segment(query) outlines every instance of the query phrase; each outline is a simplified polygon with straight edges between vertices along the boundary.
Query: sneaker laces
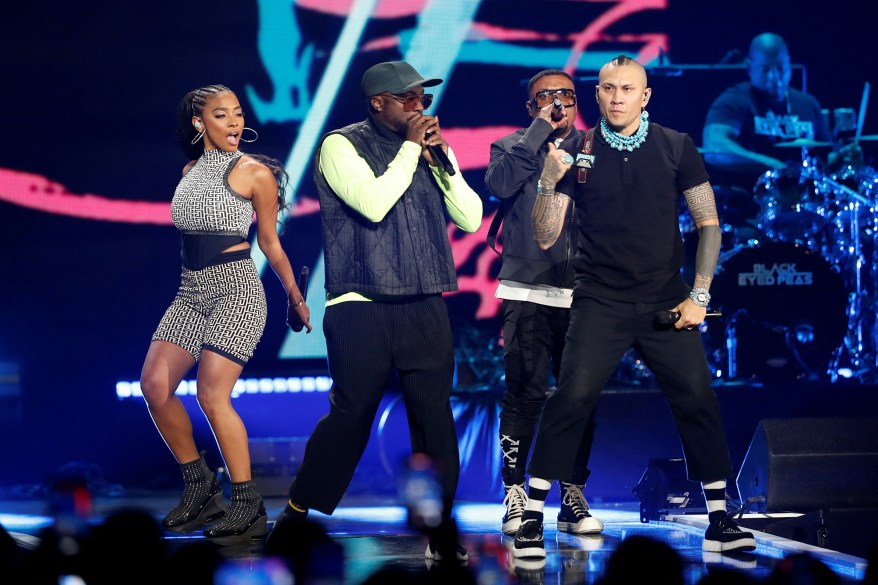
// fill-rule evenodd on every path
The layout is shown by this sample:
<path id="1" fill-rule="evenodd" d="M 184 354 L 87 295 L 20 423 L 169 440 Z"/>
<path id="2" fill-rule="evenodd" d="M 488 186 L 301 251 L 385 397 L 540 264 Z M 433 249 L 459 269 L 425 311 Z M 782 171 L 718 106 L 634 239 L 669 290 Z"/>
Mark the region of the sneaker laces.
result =
<path id="1" fill-rule="evenodd" d="M 578 518 L 585 516 L 586 511 L 590 508 L 584 496 L 582 489 L 579 485 L 567 482 L 563 483 L 564 492 L 562 498 L 562 504 L 570 508 Z"/>
<path id="2" fill-rule="evenodd" d="M 743 532 L 735 521 L 732 515 L 727 514 L 718 521 L 718 525 L 721 531 L 725 532 L 729 530 L 733 532 Z"/>
<path id="3" fill-rule="evenodd" d="M 527 499 L 527 495 L 522 485 L 518 484 L 513 484 L 507 488 L 506 494 L 503 503 L 507 508 L 507 518 L 520 517 L 525 510 Z"/>

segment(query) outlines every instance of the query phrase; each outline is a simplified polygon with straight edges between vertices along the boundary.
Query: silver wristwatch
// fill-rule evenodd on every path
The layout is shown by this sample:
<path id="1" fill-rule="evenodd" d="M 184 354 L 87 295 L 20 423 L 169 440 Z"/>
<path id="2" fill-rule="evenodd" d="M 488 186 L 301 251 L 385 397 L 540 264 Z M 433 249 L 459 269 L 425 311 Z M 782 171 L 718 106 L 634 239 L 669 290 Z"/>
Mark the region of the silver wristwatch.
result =
<path id="1" fill-rule="evenodd" d="M 693 288 L 690 292 L 689 296 L 696 305 L 700 307 L 706 307 L 710 304 L 711 296 L 707 289 L 701 288 Z"/>

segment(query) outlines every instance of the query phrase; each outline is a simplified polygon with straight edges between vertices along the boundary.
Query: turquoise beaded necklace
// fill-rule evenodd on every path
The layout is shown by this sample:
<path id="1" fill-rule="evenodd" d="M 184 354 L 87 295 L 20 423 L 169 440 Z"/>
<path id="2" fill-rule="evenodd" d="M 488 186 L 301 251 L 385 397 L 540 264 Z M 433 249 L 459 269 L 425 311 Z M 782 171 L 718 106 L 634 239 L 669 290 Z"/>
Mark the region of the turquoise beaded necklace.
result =
<path id="1" fill-rule="evenodd" d="M 647 136 L 649 127 L 648 114 L 645 109 L 640 116 L 640 125 L 636 133 L 630 136 L 621 135 L 610 128 L 605 118 L 601 116 L 600 125 L 601 134 L 610 146 L 620 151 L 626 150 L 630 152 L 639 147 L 645 140 Z"/>

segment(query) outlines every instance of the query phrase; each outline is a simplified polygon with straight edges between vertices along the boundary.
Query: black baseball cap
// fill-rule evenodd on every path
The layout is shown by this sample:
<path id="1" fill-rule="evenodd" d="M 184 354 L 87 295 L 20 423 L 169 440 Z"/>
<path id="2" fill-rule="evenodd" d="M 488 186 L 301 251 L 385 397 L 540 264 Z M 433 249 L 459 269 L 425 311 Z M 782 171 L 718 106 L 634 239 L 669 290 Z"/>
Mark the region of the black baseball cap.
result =
<path id="1" fill-rule="evenodd" d="M 397 94 L 403 93 L 417 86 L 429 87 L 441 84 L 444 80 L 436 78 L 425 79 L 409 64 L 403 61 L 382 62 L 369 68 L 363 75 L 361 81 L 361 88 L 365 96 L 369 97 L 386 92 Z"/>

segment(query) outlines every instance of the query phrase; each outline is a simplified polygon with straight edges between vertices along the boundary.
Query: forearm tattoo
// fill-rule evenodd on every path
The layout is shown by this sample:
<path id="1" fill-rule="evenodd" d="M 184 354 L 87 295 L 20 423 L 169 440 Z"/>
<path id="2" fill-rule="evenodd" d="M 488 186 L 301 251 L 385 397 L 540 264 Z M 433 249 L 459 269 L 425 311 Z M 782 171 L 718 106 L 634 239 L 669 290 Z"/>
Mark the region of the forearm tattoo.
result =
<path id="1" fill-rule="evenodd" d="M 722 235 L 720 227 L 712 222 L 719 222 L 714 193 L 709 182 L 705 182 L 684 191 L 684 195 L 691 215 L 698 229 L 699 237 L 698 245 L 696 250 L 694 288 L 700 288 L 709 289 L 716 268 L 721 245 L 721 239 Z M 711 222 L 711 225 L 703 225 L 707 222 Z"/>
<path id="2" fill-rule="evenodd" d="M 716 268 L 721 245 L 722 233 L 719 225 L 712 224 L 703 226 L 698 229 L 699 237 L 696 253 L 695 264 L 695 276 L 693 286 L 695 288 L 704 288 L 708 291 Z"/>
<path id="3" fill-rule="evenodd" d="M 705 182 L 684 191 L 684 195 L 691 215 L 696 225 L 708 220 L 714 220 L 718 219 L 714 192 L 709 182 Z"/>
<path id="4" fill-rule="evenodd" d="M 569 195 L 555 192 L 550 194 L 541 193 L 537 196 L 532 215 L 534 230 L 534 239 L 539 244 L 553 244 L 557 239 L 563 226 L 564 212 Z"/>

